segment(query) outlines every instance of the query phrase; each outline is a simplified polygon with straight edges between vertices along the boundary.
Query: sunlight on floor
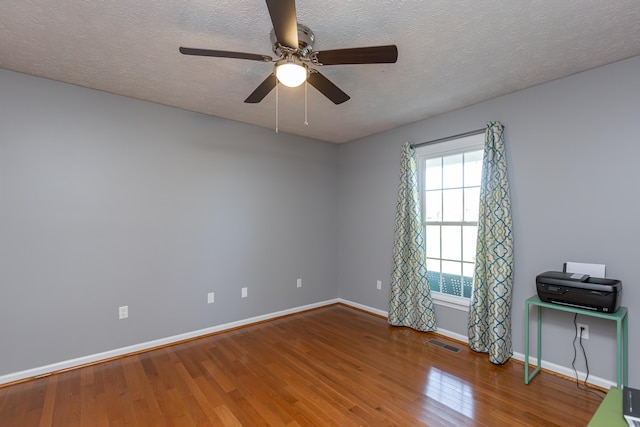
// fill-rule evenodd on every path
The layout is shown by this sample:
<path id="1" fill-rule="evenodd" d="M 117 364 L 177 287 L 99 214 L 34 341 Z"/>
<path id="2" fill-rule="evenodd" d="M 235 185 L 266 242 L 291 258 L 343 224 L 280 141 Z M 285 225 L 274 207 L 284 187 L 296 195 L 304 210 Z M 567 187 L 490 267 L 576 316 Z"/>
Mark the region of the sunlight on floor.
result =
<path id="1" fill-rule="evenodd" d="M 470 418 L 474 418 L 474 399 L 472 387 L 464 381 L 450 374 L 433 367 L 429 371 L 425 390 L 425 394 L 429 397 L 450 408 Z"/>

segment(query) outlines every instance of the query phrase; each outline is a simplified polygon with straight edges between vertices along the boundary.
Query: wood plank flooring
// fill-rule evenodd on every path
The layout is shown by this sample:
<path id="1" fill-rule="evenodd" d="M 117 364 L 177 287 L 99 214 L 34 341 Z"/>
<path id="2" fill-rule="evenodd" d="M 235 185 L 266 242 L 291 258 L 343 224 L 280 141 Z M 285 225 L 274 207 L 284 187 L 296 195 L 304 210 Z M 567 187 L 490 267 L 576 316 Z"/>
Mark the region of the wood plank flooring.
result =
<path id="1" fill-rule="evenodd" d="M 339 304 L 220 334 L 34 380 L 0 389 L 0 425 L 4 427 L 62 426 L 354 426 L 362 425 L 381 426 L 585 426 L 601 401 L 596 396 L 577 389 L 574 382 L 542 372 L 528 385 L 523 385 L 524 365 L 511 361 L 501 366 L 490 364 L 487 355 L 472 352 L 465 345 L 426 333 L 389 326 L 384 319 Z M 426 342 L 434 337 L 461 348 L 457 354 Z"/>

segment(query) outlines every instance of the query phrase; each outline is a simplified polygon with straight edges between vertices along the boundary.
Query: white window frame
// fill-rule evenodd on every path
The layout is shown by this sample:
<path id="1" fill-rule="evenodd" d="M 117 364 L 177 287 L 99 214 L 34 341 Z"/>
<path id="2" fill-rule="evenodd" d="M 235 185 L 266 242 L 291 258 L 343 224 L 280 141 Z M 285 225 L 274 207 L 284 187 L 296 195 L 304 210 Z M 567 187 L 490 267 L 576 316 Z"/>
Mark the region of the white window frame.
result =
<path id="1" fill-rule="evenodd" d="M 458 154 L 471 151 L 484 150 L 484 132 L 473 135 L 466 136 L 432 144 L 424 145 L 416 148 L 416 158 L 418 166 L 418 174 L 421 214 L 421 226 L 424 233 L 424 222 L 425 222 L 423 209 L 424 205 L 425 186 L 424 179 L 425 170 L 424 166 L 427 159 L 441 157 Z M 440 292 L 431 292 L 432 299 L 434 304 L 468 312 L 469 310 L 470 299 L 468 298 L 445 294 Z"/>

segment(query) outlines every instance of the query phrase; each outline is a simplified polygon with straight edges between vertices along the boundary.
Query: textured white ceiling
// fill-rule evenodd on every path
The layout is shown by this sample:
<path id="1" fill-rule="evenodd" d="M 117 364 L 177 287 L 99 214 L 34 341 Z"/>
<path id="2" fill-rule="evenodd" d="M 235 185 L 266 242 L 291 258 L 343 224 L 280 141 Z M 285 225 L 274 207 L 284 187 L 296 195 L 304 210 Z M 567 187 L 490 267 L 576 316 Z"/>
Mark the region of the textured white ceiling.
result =
<path id="1" fill-rule="evenodd" d="M 396 44 L 400 53 L 396 64 L 320 66 L 320 71 L 352 98 L 337 107 L 310 86 L 308 90 L 309 126 L 304 126 L 304 86 L 293 89 L 279 87 L 279 130 L 335 143 L 348 141 L 602 65 L 640 54 L 640 0 L 539 0 L 519 1 L 487 0 L 380 0 L 375 2 L 363 0 L 297 0 L 297 21 L 310 27 L 316 35 L 315 50 Z M 270 63 L 222 58 L 183 56 L 178 51 L 179 46 L 226 50 L 272 55 L 269 37 L 271 22 L 263 0 L 169 0 L 155 3 L 135 0 L 34 0 L 6 1 L 0 5 L 0 67 L 12 70 L 270 128 L 275 127 L 275 90 L 259 104 L 247 104 L 243 101 L 272 70 Z"/>

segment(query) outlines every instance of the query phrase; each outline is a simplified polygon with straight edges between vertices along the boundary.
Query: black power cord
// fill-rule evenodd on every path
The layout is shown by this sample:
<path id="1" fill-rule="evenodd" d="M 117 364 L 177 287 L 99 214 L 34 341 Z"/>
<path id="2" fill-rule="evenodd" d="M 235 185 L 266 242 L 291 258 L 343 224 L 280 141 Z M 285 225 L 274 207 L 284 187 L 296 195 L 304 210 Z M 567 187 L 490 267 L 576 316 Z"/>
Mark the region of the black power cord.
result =
<path id="1" fill-rule="evenodd" d="M 588 385 L 587 380 L 590 374 L 589 369 L 588 361 L 585 349 L 583 345 L 582 340 L 583 329 L 582 327 L 578 333 L 577 318 L 577 313 L 575 313 L 573 321 L 574 323 L 575 334 L 573 342 L 573 346 L 574 354 L 572 362 L 572 367 L 574 371 L 576 379 L 576 385 L 578 389 L 589 392 L 597 396 L 602 400 L 605 396 L 599 393 L 602 393 L 602 391 L 596 388 L 592 387 Z M 576 341 L 579 337 L 579 344 L 581 348 L 585 362 L 586 370 L 586 376 L 583 382 L 584 386 L 585 387 L 581 387 L 577 371 L 575 367 L 575 364 L 577 356 Z"/>

